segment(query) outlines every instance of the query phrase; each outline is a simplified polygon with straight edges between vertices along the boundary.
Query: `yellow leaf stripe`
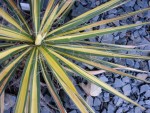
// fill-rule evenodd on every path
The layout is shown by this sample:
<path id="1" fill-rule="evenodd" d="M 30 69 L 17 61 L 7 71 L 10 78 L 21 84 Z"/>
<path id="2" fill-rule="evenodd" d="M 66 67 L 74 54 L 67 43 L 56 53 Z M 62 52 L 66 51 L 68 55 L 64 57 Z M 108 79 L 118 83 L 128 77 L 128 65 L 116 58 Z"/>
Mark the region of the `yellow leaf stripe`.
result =
<path id="1" fill-rule="evenodd" d="M 15 64 L 17 64 L 21 61 L 22 57 L 26 55 L 31 49 L 30 47 L 29 49 L 28 49 L 24 52 L 17 58 L 12 62 L 5 67 L 0 73 L 0 82 L 1 84 L 2 80 L 6 78 L 11 70 L 17 65 Z"/>
<path id="2" fill-rule="evenodd" d="M 35 50 L 34 48 L 33 50 L 29 56 L 26 63 L 22 76 L 21 84 L 18 95 L 17 103 L 15 109 L 15 113 L 24 113 L 24 108 L 26 104 L 27 96 L 28 92 L 28 88 L 31 75 L 32 65 L 34 60 Z"/>
<path id="3" fill-rule="evenodd" d="M 31 93 L 31 97 L 30 106 L 31 106 L 30 109 L 31 107 L 30 112 L 33 113 L 40 113 L 40 75 L 38 75 L 38 49 L 36 49 L 34 60 L 32 69 L 33 75 L 32 74 L 32 79 L 31 84 L 32 82 L 31 88 L 32 86 Z"/>
<path id="4" fill-rule="evenodd" d="M 18 23 L 19 22 L 17 22 L 7 13 L 1 8 L 0 9 L 0 13 L 1 11 L 0 16 L 2 17 L 11 24 L 13 25 L 21 31 L 27 34 L 23 29 Z"/>
<path id="5" fill-rule="evenodd" d="M 59 75 L 59 76 L 70 88 L 71 89 L 76 93 L 77 93 L 77 92 L 73 84 L 68 77 L 66 73 L 63 69 L 60 64 L 57 60 L 51 53 L 46 50 L 46 48 L 40 47 L 38 48 L 42 54 L 49 65 L 55 72 L 56 70 L 57 75 Z"/>
<path id="6" fill-rule="evenodd" d="M 0 60 L 1 60 L 7 56 L 10 55 L 10 57 L 12 53 L 16 53 L 16 52 L 24 49 L 30 46 L 28 45 L 19 45 L 21 46 L 12 47 L 5 50 L 1 52 L 0 53 Z"/>
<path id="7" fill-rule="evenodd" d="M 124 58 L 135 59 L 139 59 L 150 60 L 150 57 L 144 56 L 133 55 L 127 54 L 121 54 L 109 52 L 102 51 L 93 49 L 79 48 L 73 48 L 69 47 L 65 46 L 67 47 L 63 46 L 58 46 L 60 45 L 56 46 L 58 45 L 52 45 L 52 47 L 53 47 L 64 50 L 68 50 L 76 52 L 82 54 L 89 54 L 95 56 L 102 56 L 109 57 Z"/>

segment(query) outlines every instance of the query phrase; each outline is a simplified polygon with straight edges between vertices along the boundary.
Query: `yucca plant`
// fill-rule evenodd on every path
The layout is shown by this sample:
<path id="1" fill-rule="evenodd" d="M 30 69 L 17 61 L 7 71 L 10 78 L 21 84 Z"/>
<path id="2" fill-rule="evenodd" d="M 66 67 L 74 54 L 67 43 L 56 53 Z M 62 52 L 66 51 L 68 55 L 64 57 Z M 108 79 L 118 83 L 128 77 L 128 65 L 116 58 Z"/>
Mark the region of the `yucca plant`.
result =
<path id="1" fill-rule="evenodd" d="M 88 20 L 107 11 L 117 7 L 131 0 L 111 0 L 69 21 L 64 24 L 60 24 L 60 20 L 64 20 L 71 8 L 75 1 L 73 0 L 61 0 L 56 2 L 55 0 L 50 0 L 44 13 L 44 15 L 41 14 L 41 4 L 42 0 L 30 0 L 30 18 L 32 18 L 32 21 L 27 22 L 25 18 L 24 14 L 20 7 L 12 0 L 4 0 L 10 10 L 13 11 L 13 18 L 12 13 L 8 13 L 7 8 L 0 8 L 0 16 L 9 23 L 12 27 L 5 25 L 1 24 L 0 31 L 0 46 L 1 50 L 0 55 L 0 65 L 3 65 L 4 69 L 1 69 L 0 76 L 0 94 L 5 90 L 7 85 L 13 76 L 17 68 L 20 64 L 24 64 L 24 67 L 22 75 L 19 75 L 22 77 L 19 91 L 15 109 L 15 113 L 24 113 L 26 107 L 26 112 L 36 113 L 40 113 L 40 80 L 42 76 L 51 95 L 54 99 L 61 113 L 67 113 L 60 99 L 59 95 L 53 82 L 51 77 L 55 78 L 60 85 L 82 113 L 94 113 L 94 112 L 77 91 L 75 87 L 69 77 L 68 71 L 76 73 L 79 76 L 93 83 L 111 93 L 143 109 L 146 109 L 140 105 L 127 97 L 113 88 L 96 77 L 84 69 L 72 62 L 73 60 L 87 64 L 96 67 L 96 68 L 124 76 L 130 77 L 134 79 L 140 80 L 144 82 L 148 83 L 150 82 L 123 72 L 118 70 L 121 69 L 134 71 L 141 72 L 146 72 L 141 70 L 135 69 L 117 64 L 101 60 L 94 59 L 96 56 L 122 58 L 150 60 L 150 57 L 146 56 L 141 56 L 129 54 L 123 54 L 119 51 L 132 51 L 137 46 L 127 46 L 110 44 L 102 43 L 91 42 L 84 40 L 96 36 L 104 35 L 118 31 L 130 29 L 135 27 L 149 24 L 150 22 L 145 22 L 138 24 L 134 24 L 103 29 L 97 30 L 93 30 L 86 32 L 85 30 L 102 25 L 106 24 L 132 16 L 149 10 L 150 8 L 148 8 L 126 14 L 110 19 L 100 21 L 93 23 L 88 23 Z M 136 49 L 136 51 L 141 51 L 143 50 Z M 48 72 L 51 71 L 51 74 Z"/>

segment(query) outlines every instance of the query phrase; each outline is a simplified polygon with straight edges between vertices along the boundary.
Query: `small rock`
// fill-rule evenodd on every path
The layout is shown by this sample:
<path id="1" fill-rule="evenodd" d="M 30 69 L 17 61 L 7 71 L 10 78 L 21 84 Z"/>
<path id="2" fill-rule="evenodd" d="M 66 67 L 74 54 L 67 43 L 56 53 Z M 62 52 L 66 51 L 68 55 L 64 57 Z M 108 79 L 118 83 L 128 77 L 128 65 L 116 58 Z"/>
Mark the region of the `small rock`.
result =
<path id="1" fill-rule="evenodd" d="M 130 82 L 130 78 L 129 77 L 126 77 L 122 78 L 122 81 L 125 83 L 129 83 Z"/>
<path id="2" fill-rule="evenodd" d="M 116 40 L 120 40 L 118 39 L 121 37 L 117 36 L 113 38 Z"/>
<path id="3" fill-rule="evenodd" d="M 128 84 L 126 85 L 121 89 L 123 89 L 124 95 L 129 96 L 131 92 L 131 86 L 132 85 Z"/>
<path id="4" fill-rule="evenodd" d="M 88 96 L 86 100 L 87 100 L 87 103 L 91 106 L 93 106 L 93 98 L 90 96 Z"/>
<path id="5" fill-rule="evenodd" d="M 107 113 L 114 113 L 115 109 L 114 105 L 110 104 L 109 103 Z"/>
<path id="6" fill-rule="evenodd" d="M 134 65 L 134 60 L 130 59 L 126 59 L 126 64 L 131 67 L 135 66 Z"/>
<path id="7" fill-rule="evenodd" d="M 106 109 L 105 109 L 101 112 L 103 113 L 107 113 Z"/>
<path id="8" fill-rule="evenodd" d="M 147 90 L 145 94 L 143 95 L 147 98 L 149 98 L 150 96 L 150 90 Z"/>
<path id="9" fill-rule="evenodd" d="M 77 113 L 77 111 L 75 110 L 72 111 L 68 113 Z"/>
<path id="10" fill-rule="evenodd" d="M 124 5 L 128 7 L 133 7 L 135 4 L 136 0 L 133 0 L 129 2 Z"/>
<path id="11" fill-rule="evenodd" d="M 142 105 L 146 104 L 142 101 L 137 102 L 141 105 Z"/>
<path id="12" fill-rule="evenodd" d="M 5 110 L 4 113 L 11 113 L 11 109 L 7 110 Z"/>
<path id="13" fill-rule="evenodd" d="M 108 93 L 104 93 L 104 99 L 103 97 L 104 101 L 105 102 L 109 102 L 110 100 L 110 94 Z"/>
<path id="14" fill-rule="evenodd" d="M 94 101 L 94 105 L 92 106 L 100 106 L 101 104 L 101 102 L 99 98 L 95 98 Z"/>
<path id="15" fill-rule="evenodd" d="M 126 84 L 120 80 L 121 79 L 116 78 L 114 83 L 114 87 L 118 88 L 124 86 Z"/>
<path id="16" fill-rule="evenodd" d="M 140 88 L 140 93 L 146 92 L 146 91 L 150 89 L 149 85 L 145 84 L 147 85 L 142 85 Z"/>
<path id="17" fill-rule="evenodd" d="M 142 113 L 141 109 L 139 107 L 135 107 L 135 113 Z"/>
<path id="18" fill-rule="evenodd" d="M 100 1 L 96 1 L 96 5 L 99 6 L 100 5 Z"/>
<path id="19" fill-rule="evenodd" d="M 74 8 L 74 10 L 73 10 L 71 15 L 74 17 L 75 17 L 84 13 L 89 10 L 90 9 L 88 9 L 84 7 L 80 4 L 78 7 Z"/>
<path id="20" fill-rule="evenodd" d="M 141 24 L 142 22 L 141 21 L 137 21 L 136 24 Z M 138 29 L 142 28 L 142 26 L 138 26 L 138 27 L 135 28 Z"/>
<path id="21" fill-rule="evenodd" d="M 150 59 L 148 62 L 149 69 L 150 71 Z"/>
<path id="22" fill-rule="evenodd" d="M 125 38 L 118 38 L 120 39 L 115 42 L 116 44 L 125 45 L 127 43 L 127 39 Z"/>
<path id="23" fill-rule="evenodd" d="M 112 43 L 113 39 L 113 35 L 111 34 L 107 34 L 109 35 L 104 35 L 102 39 L 102 43 Z"/>
<path id="24" fill-rule="evenodd" d="M 99 16 L 95 16 L 92 20 L 95 22 L 97 22 L 99 18 Z"/>
<path id="25" fill-rule="evenodd" d="M 17 97 L 7 94 L 5 96 L 5 110 L 8 110 L 15 105 L 16 98 Z"/>
<path id="26" fill-rule="evenodd" d="M 119 108 L 116 112 L 117 113 L 123 113 L 123 108 Z"/>
<path id="27" fill-rule="evenodd" d="M 48 103 L 52 101 L 52 98 L 48 95 L 46 94 L 44 97 L 45 99 Z"/>
<path id="28" fill-rule="evenodd" d="M 118 100 L 116 104 L 116 106 L 120 106 L 123 102 L 123 99 L 119 98 L 118 99 Z"/>
<path id="29" fill-rule="evenodd" d="M 139 74 L 141 73 L 137 74 L 137 78 L 144 80 L 148 77 L 148 74 Z"/>
<path id="30" fill-rule="evenodd" d="M 150 105 L 150 100 L 145 100 L 145 104 Z"/>
<path id="31" fill-rule="evenodd" d="M 139 88 L 135 87 L 132 88 L 132 93 L 140 94 L 139 93 Z"/>
<path id="32" fill-rule="evenodd" d="M 135 62 L 134 68 L 135 67 L 137 70 L 140 66 L 139 62 Z"/>
<path id="33" fill-rule="evenodd" d="M 102 75 L 101 77 L 100 75 L 100 79 L 104 82 L 108 82 L 108 78 L 106 76 Z"/>
<path id="34" fill-rule="evenodd" d="M 86 0 L 80 0 L 80 1 L 83 6 L 87 5 L 87 4 Z"/>
<path id="35" fill-rule="evenodd" d="M 146 113 L 150 113 L 150 109 L 149 109 L 144 112 Z"/>
<path id="36" fill-rule="evenodd" d="M 41 113 L 51 113 L 50 109 L 46 107 L 44 107 L 41 109 Z"/>

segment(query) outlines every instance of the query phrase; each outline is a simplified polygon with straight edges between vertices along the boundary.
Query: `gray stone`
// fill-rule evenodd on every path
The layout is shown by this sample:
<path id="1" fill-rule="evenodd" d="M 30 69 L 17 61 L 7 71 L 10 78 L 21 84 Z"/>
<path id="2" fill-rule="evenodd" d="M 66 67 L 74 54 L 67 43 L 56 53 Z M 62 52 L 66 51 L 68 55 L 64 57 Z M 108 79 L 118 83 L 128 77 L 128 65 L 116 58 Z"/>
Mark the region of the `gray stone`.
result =
<path id="1" fill-rule="evenodd" d="M 140 35 L 138 31 L 136 31 L 133 33 L 134 37 L 140 37 Z"/>
<path id="2" fill-rule="evenodd" d="M 128 105 L 127 107 L 126 103 L 122 108 L 123 108 L 123 110 L 125 113 L 130 109 Z"/>
<path id="3" fill-rule="evenodd" d="M 134 109 L 130 109 L 127 113 L 134 113 L 136 111 Z"/>
<path id="4" fill-rule="evenodd" d="M 122 81 L 125 83 L 129 83 L 130 82 L 130 78 L 129 77 L 126 77 L 122 78 Z"/>
<path id="5" fill-rule="evenodd" d="M 48 95 L 46 94 L 44 97 L 45 99 L 48 103 L 52 101 L 52 98 Z"/>
<path id="6" fill-rule="evenodd" d="M 150 90 L 147 90 L 145 94 L 143 95 L 147 98 L 149 98 L 150 96 Z"/>
<path id="7" fill-rule="evenodd" d="M 88 96 L 87 99 L 87 103 L 91 106 L 93 106 L 93 98 L 90 96 Z"/>
<path id="8" fill-rule="evenodd" d="M 147 17 L 150 18 L 150 11 L 148 11 Z"/>
<path id="9" fill-rule="evenodd" d="M 124 93 L 124 95 L 129 96 L 131 92 L 131 86 L 132 85 L 128 84 L 126 85 L 122 88 L 122 89 Z"/>
<path id="10" fill-rule="evenodd" d="M 140 93 L 146 92 L 146 91 L 150 89 L 149 85 L 145 84 L 147 85 L 142 85 L 140 88 Z"/>
<path id="11" fill-rule="evenodd" d="M 82 0 L 80 1 L 82 5 L 87 5 L 87 4 L 86 0 Z"/>
<path id="12" fill-rule="evenodd" d="M 142 36 L 146 36 L 147 35 L 146 30 L 147 29 L 143 28 L 139 30 L 139 34 Z"/>
<path id="13" fill-rule="evenodd" d="M 120 80 L 122 79 L 120 79 L 116 78 L 114 83 L 114 87 L 118 88 L 124 86 L 126 84 Z"/>
<path id="14" fill-rule="evenodd" d="M 135 113 L 142 113 L 141 109 L 139 107 L 135 107 Z"/>
<path id="15" fill-rule="evenodd" d="M 141 21 L 137 21 L 136 24 L 141 24 L 142 22 Z M 142 26 L 138 26 L 138 27 L 135 28 L 138 29 L 142 28 Z"/>
<path id="16" fill-rule="evenodd" d="M 149 109 L 144 112 L 146 113 L 150 113 L 150 109 Z"/>
<path id="17" fill-rule="evenodd" d="M 107 18 L 112 18 L 116 16 L 115 14 L 111 14 L 107 15 Z"/>
<path id="18" fill-rule="evenodd" d="M 119 98 L 118 99 L 118 100 L 116 104 L 116 106 L 120 106 L 123 102 L 123 99 Z"/>
<path id="19" fill-rule="evenodd" d="M 142 74 L 140 73 L 136 75 L 138 79 L 139 78 L 143 80 L 147 80 L 146 79 L 148 76 L 148 74 Z M 141 81 L 140 80 L 140 82 L 141 82 Z"/>
<path id="20" fill-rule="evenodd" d="M 4 113 L 11 113 L 11 109 L 7 110 L 5 110 Z"/>
<path id="21" fill-rule="evenodd" d="M 91 2 L 91 8 L 97 7 L 96 6 L 96 4 L 95 0 L 90 0 Z"/>
<path id="22" fill-rule="evenodd" d="M 100 110 L 100 106 L 96 106 L 94 107 L 96 111 L 99 111 Z"/>
<path id="23" fill-rule="evenodd" d="M 133 7 L 135 4 L 136 0 L 133 0 L 129 2 L 124 5 L 128 7 Z"/>
<path id="24" fill-rule="evenodd" d="M 16 99 L 16 97 L 8 94 L 6 94 L 5 97 L 5 110 L 8 110 L 15 105 Z"/>
<path id="25" fill-rule="evenodd" d="M 104 93 L 104 99 L 103 97 L 104 101 L 105 102 L 109 102 L 110 100 L 110 94 L 108 93 Z"/>
<path id="26" fill-rule="evenodd" d="M 148 2 L 149 1 L 145 0 L 140 1 L 142 0 L 137 0 L 137 4 L 142 8 L 144 8 L 148 7 Z"/>
<path id="27" fill-rule="evenodd" d="M 72 16 L 75 17 L 84 13 L 89 10 L 90 9 L 88 9 L 84 7 L 80 4 L 79 5 L 79 6 L 75 8 L 72 12 Z"/>
<path id="28" fill-rule="evenodd" d="M 145 100 L 145 104 L 150 105 L 150 100 Z"/>
<path id="29" fill-rule="evenodd" d="M 137 87 L 133 87 L 132 90 L 133 93 L 135 93 L 139 94 L 139 89 Z"/>
<path id="30" fill-rule="evenodd" d="M 148 63 L 149 71 L 150 69 L 150 61 L 149 59 Z"/>
<path id="31" fill-rule="evenodd" d="M 119 108 L 116 112 L 117 113 L 122 113 L 123 112 L 123 108 Z"/>
<path id="32" fill-rule="evenodd" d="M 137 70 L 140 66 L 139 62 L 135 62 L 134 68 L 135 67 Z"/>
<path id="33" fill-rule="evenodd" d="M 99 18 L 99 16 L 95 16 L 92 20 L 95 22 L 97 22 Z"/>
<path id="34" fill-rule="evenodd" d="M 127 43 L 127 39 L 125 38 L 118 38 L 120 39 L 115 42 L 117 44 L 119 44 L 122 45 L 120 44 L 125 45 Z"/>
<path id="35" fill-rule="evenodd" d="M 95 98 L 94 101 L 94 105 L 92 106 L 100 106 L 101 104 L 101 102 L 99 98 Z"/>
<path id="36" fill-rule="evenodd" d="M 108 106 L 107 113 L 114 113 L 115 109 L 114 105 L 110 104 Z"/>
<path id="37" fill-rule="evenodd" d="M 92 108 L 94 112 L 96 111 L 94 107 L 90 107 Z"/>
<path id="38" fill-rule="evenodd" d="M 72 111 L 68 113 L 77 113 L 77 111 L 75 110 Z"/>
<path id="39" fill-rule="evenodd" d="M 138 102 L 140 105 L 144 105 L 145 103 L 142 101 Z"/>
<path id="40" fill-rule="evenodd" d="M 106 76 L 102 75 L 101 74 L 100 79 L 104 82 L 108 82 L 108 78 Z"/>
<path id="41" fill-rule="evenodd" d="M 100 1 L 96 1 L 96 5 L 99 6 L 100 5 Z"/>
<path id="42" fill-rule="evenodd" d="M 111 34 L 107 34 L 109 35 L 104 35 L 102 39 L 102 43 L 112 43 L 113 37 L 113 35 Z"/>
<path id="43" fill-rule="evenodd" d="M 107 113 L 106 109 L 105 109 L 101 112 L 103 113 Z"/>
<path id="44" fill-rule="evenodd" d="M 118 39 L 121 37 L 117 36 L 113 38 L 116 40 L 120 40 Z"/>
<path id="45" fill-rule="evenodd" d="M 126 59 L 126 64 L 131 67 L 135 66 L 134 65 L 134 60 L 130 59 Z"/>
<path id="46" fill-rule="evenodd" d="M 126 31 L 125 30 L 120 33 L 120 38 L 124 38 L 126 35 Z"/>
<path id="47" fill-rule="evenodd" d="M 117 13 L 117 9 L 113 9 L 108 12 L 109 14 L 113 14 Z"/>
<path id="48" fill-rule="evenodd" d="M 41 110 L 41 113 L 51 113 L 49 108 L 45 107 L 44 106 Z"/>

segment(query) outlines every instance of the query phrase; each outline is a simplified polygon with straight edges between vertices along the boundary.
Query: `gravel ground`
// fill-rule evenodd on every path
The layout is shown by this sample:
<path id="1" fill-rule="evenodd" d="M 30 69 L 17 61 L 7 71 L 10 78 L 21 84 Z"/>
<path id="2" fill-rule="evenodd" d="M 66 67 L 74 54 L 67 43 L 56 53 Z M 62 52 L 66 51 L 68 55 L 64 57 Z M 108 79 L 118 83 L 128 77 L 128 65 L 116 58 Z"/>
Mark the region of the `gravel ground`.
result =
<path id="1" fill-rule="evenodd" d="M 102 91 L 100 95 L 96 97 L 87 96 L 80 86 L 79 87 L 79 83 L 83 82 L 87 82 L 81 79 L 82 78 L 76 77 L 72 78 L 73 81 L 76 86 L 76 87 L 79 92 L 83 97 L 88 98 L 88 102 L 95 112 L 96 113 L 150 113 L 150 86 L 149 84 L 145 84 L 142 82 L 131 79 L 127 77 L 122 77 L 118 75 L 115 75 L 111 73 L 105 73 L 97 76 L 102 80 L 115 88 L 130 98 L 137 102 L 141 105 L 147 108 L 147 110 L 145 111 L 141 111 L 141 109 L 132 105 L 132 104 L 128 103 L 121 99 L 103 90 Z M 94 37 L 89 41 L 96 42 L 111 43 L 115 44 L 128 45 L 141 45 L 148 44 L 148 46 L 141 47 L 141 49 L 145 49 L 150 50 L 150 38 L 149 29 L 150 28 L 141 26 L 134 29 L 121 32 L 115 32 L 115 33 L 103 36 L 98 36 Z M 101 15 L 97 16 L 90 20 L 91 23 L 104 19 L 115 17 L 125 13 L 137 10 L 144 8 L 149 7 L 149 0 L 130 0 L 132 1 L 115 9 L 109 11 Z M 109 0 L 78 0 L 73 7 L 72 12 L 71 12 L 69 17 L 67 18 L 73 18 L 99 5 Z M 144 13 L 136 15 L 132 17 L 119 21 L 113 22 L 113 23 L 97 27 L 94 29 L 101 29 L 110 27 L 130 24 L 134 23 L 138 23 L 150 20 L 150 11 Z M 150 61 L 134 60 L 129 59 L 123 60 L 125 59 L 107 58 L 102 58 L 105 60 L 111 61 L 131 67 L 132 67 L 143 70 L 148 71 L 150 70 Z M 50 95 L 47 93 L 47 89 L 45 86 L 42 90 L 43 94 L 43 98 L 45 98 L 46 102 L 50 104 L 49 106 L 46 105 L 45 102 L 41 102 L 41 113 L 59 113 L 57 110 L 53 109 L 50 105 L 54 105 L 54 102 Z M 68 113 L 80 113 L 73 103 L 69 98 L 64 92 L 65 91 L 60 90 L 60 95 L 64 104 L 65 108 L 67 109 Z M 17 96 L 12 96 L 12 94 L 7 94 L 6 97 L 5 105 L 6 109 L 5 113 L 11 113 L 12 110 L 13 112 L 13 107 L 15 103 L 16 97 Z M 125 71 L 128 73 L 132 74 L 136 76 L 146 78 L 144 79 L 150 80 L 150 74 L 136 73 L 137 72 Z M 135 51 L 134 54 L 142 54 L 144 53 L 139 53 Z M 90 71 L 92 69 L 91 68 L 87 66 L 85 66 L 85 68 L 89 68 Z M 11 108 L 9 109 L 6 108 Z"/>

